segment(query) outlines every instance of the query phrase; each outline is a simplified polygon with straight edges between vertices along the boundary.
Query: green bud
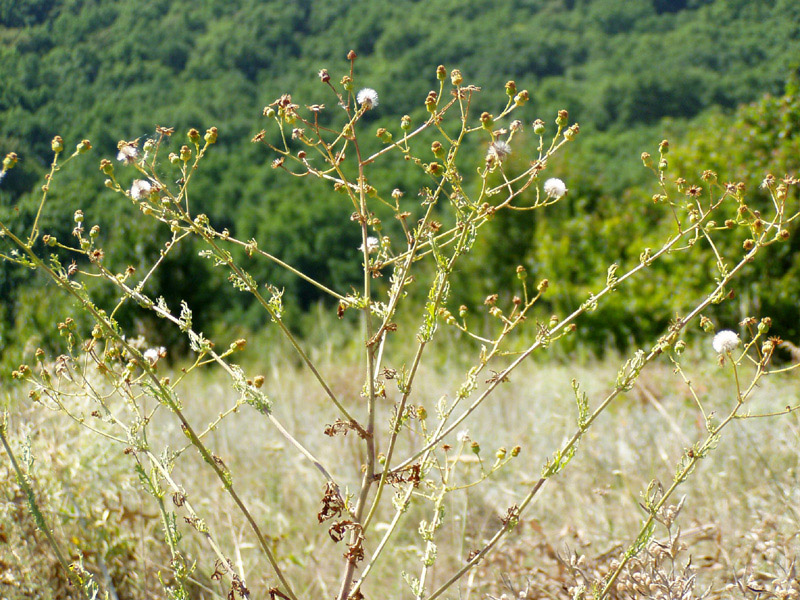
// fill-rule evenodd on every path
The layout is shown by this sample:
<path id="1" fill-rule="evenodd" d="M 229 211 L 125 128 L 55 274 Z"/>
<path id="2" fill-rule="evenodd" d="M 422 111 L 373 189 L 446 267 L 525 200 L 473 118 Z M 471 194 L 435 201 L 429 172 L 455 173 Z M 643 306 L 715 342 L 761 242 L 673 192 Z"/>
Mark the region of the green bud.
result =
<path id="1" fill-rule="evenodd" d="M 529 93 L 527 90 L 523 90 L 514 96 L 514 102 L 516 106 L 522 106 L 529 101 Z"/>
<path id="2" fill-rule="evenodd" d="M 558 111 L 556 120 L 556 124 L 560 127 L 562 127 L 566 125 L 568 121 L 568 111 L 563 109 Z"/>
<path id="3" fill-rule="evenodd" d="M 110 160 L 106 159 L 102 159 L 100 163 L 100 170 L 105 174 L 110 176 L 114 174 L 114 169 L 113 165 Z"/>
<path id="4" fill-rule="evenodd" d="M 473 441 L 470 446 L 471 450 L 474 454 L 479 455 L 481 450 L 479 443 L 477 441 Z"/>
<path id="5" fill-rule="evenodd" d="M 544 133 L 545 129 L 545 123 L 540 119 L 536 119 L 533 123 L 533 130 L 535 134 L 540 136 Z"/>
<path id="6" fill-rule="evenodd" d="M 180 152 L 180 159 L 184 162 L 188 162 L 191 158 L 192 154 L 191 149 L 187 146 L 185 145 L 181 147 Z"/>
<path id="7" fill-rule="evenodd" d="M 218 135 L 218 131 L 216 127 L 212 127 L 207 130 L 205 134 L 204 139 L 208 144 L 212 144 L 216 143 Z"/>
<path id="8" fill-rule="evenodd" d="M 190 141 L 194 144 L 198 143 L 200 138 L 200 134 L 198 130 L 194 128 L 192 128 L 187 132 L 187 136 Z"/>
<path id="9" fill-rule="evenodd" d="M 491 114 L 487 112 L 483 112 L 480 116 L 480 120 L 483 128 L 489 130 L 491 130 L 494 122 Z"/>
<path id="10" fill-rule="evenodd" d="M 507 95 L 511 98 L 516 95 L 517 89 L 515 81 L 509 80 L 505 85 L 505 90 Z"/>
<path id="11" fill-rule="evenodd" d="M 75 151 L 79 154 L 83 154 L 89 151 L 92 147 L 90 140 L 84 139 L 77 146 Z"/>
<path id="12" fill-rule="evenodd" d="M 387 130 L 382 127 L 377 129 L 376 133 L 376 137 L 378 137 L 382 142 L 387 144 L 392 142 L 393 138 L 392 134 Z"/>
<path id="13" fill-rule="evenodd" d="M 12 152 L 7 154 L 3 161 L 3 170 L 6 171 L 12 169 L 16 165 L 18 161 L 18 157 L 16 153 Z"/>
<path id="14" fill-rule="evenodd" d="M 446 69 L 443 65 L 439 65 L 437 68 L 436 73 L 437 78 L 439 81 L 443 81 L 447 78 L 447 73 Z"/>
<path id="15" fill-rule="evenodd" d="M 400 124 L 402 129 L 407 131 L 410 127 L 410 123 L 411 119 L 409 115 L 403 115 L 403 117 L 401 117 L 401 121 Z"/>
<path id="16" fill-rule="evenodd" d="M 681 355 L 684 351 L 686 347 L 686 344 L 684 340 L 680 340 L 676 342 L 674 346 L 674 350 L 677 355 Z"/>
<path id="17" fill-rule="evenodd" d="M 51 147 L 54 153 L 61 153 L 64 149 L 64 144 L 63 140 L 60 136 L 56 135 L 53 139 L 51 143 Z"/>

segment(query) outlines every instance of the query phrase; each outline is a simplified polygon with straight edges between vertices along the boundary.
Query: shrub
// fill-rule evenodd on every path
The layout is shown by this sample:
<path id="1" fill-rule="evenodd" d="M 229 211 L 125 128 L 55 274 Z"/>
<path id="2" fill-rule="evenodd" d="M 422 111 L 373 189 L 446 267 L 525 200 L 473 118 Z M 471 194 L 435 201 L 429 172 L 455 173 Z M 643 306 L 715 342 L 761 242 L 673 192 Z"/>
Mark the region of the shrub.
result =
<path id="1" fill-rule="evenodd" d="M 62 138 L 53 139 L 54 158 L 32 226 L 24 233 L 11 222 L 0 222 L 6 261 L 36 271 L 73 299 L 78 315 L 57 323 L 66 350 L 57 357 L 37 349 L 34 366 L 21 365 L 11 376 L 28 384 L 30 401 L 53 408 L 94 432 L 127 456 L 161 519 L 172 576 L 163 579 L 164 593 L 173 598 L 189 597 L 195 564 L 182 547 L 182 531 L 195 529 L 216 562 L 211 581 L 225 581 L 229 597 L 249 597 L 251 584 L 224 537 L 237 538 L 223 514 L 209 503 L 205 489 L 186 485 L 198 477 L 185 451 L 193 447 L 237 510 L 271 572 L 262 594 L 289 599 L 319 595 L 335 582 L 327 567 L 318 583 L 291 563 L 292 551 L 277 543 L 281 526 L 269 517 L 269 498 L 255 499 L 241 487 L 213 437 L 221 423 L 241 411 L 270 423 L 316 472 L 317 484 L 293 502 L 320 507 L 316 517 L 340 549 L 311 549 L 315 564 L 338 563 L 337 598 L 362 598 L 372 574 L 391 544 L 412 544 L 419 561 L 417 574 L 402 574 L 414 598 L 432 600 L 446 594 L 491 553 L 570 462 L 597 421 L 634 386 L 643 370 L 655 360 L 669 360 L 691 395 L 705 432 L 682 453 L 671 482 L 653 481 L 642 493 L 643 516 L 638 532 L 601 576 L 574 590 L 576 597 L 592 592 L 600 599 L 612 594 L 627 565 L 649 545 L 658 522 L 670 526 L 678 508 L 670 504 L 676 491 L 716 446 L 724 429 L 735 420 L 792 413 L 798 406 L 777 406 L 765 413 L 751 413 L 748 403 L 759 381 L 775 371 L 770 360 L 781 340 L 767 337 L 770 319 L 752 317 L 712 337 L 719 363 L 735 381 L 735 392 L 720 411 L 712 410 L 681 357 L 695 323 L 710 341 L 716 326 L 702 313 L 732 296 L 738 274 L 764 250 L 789 238 L 788 225 L 798 217 L 790 199 L 798 180 L 765 175 L 764 188 L 772 200 L 766 211 L 750 209 L 744 185 L 718 182 L 716 174 L 707 170 L 698 184 L 670 177 L 667 140 L 641 158 L 656 180 L 653 201 L 672 217 L 658 244 L 641 249 L 635 264 L 607 264 L 605 285 L 578 299 L 571 312 L 556 316 L 542 310 L 551 281 L 531 281 L 510 247 L 501 268 L 514 270 L 519 284 L 513 299 L 487 289 L 481 314 L 451 304 L 453 275 L 478 238 L 500 212 L 524 217 L 570 200 L 567 183 L 546 174 L 551 159 L 580 135 L 566 110 L 558 111 L 554 127 L 538 119 L 528 126 L 515 117 L 525 110 L 529 92 L 508 81 L 505 104 L 494 114 L 474 110 L 480 88 L 466 83 L 459 70 L 436 69 L 437 83 L 424 99 L 427 119 L 416 123 L 404 115 L 395 129 L 368 130 L 371 114 L 384 108 L 376 91 L 356 83 L 355 52 L 349 53 L 350 70 L 336 79 L 324 69 L 318 73 L 329 104 L 299 104 L 287 93 L 263 109 L 270 127 L 254 137 L 274 152 L 272 167 L 290 178 L 315 178 L 327 184 L 352 216 L 340 226 L 357 230 L 363 287 L 342 292 L 284 262 L 268 240 L 239 240 L 194 209 L 193 179 L 221 133 L 189 129 L 185 143 L 175 142 L 173 129 L 159 126 L 152 138 L 119 142 L 118 167 L 108 158 L 99 163 L 109 188 L 159 226 L 164 243 L 148 269 L 110 269 L 102 245 L 102 231 L 76 206 L 71 242 L 39 230 L 57 172 L 92 149 L 85 139 L 65 161 Z M 575 425 L 515 502 L 501 509 L 502 517 L 480 545 L 462 556 L 439 557 L 438 543 L 450 498 L 476 486 L 490 487 L 501 472 L 522 469 L 519 446 L 486 448 L 464 428 L 498 397 L 497 391 L 522 364 L 579 332 L 581 318 L 647 276 L 653 263 L 670 261 L 673 278 L 658 285 L 679 287 L 685 271 L 710 256 L 715 272 L 707 274 L 706 293 L 670 322 L 663 334 L 625 360 L 607 394 L 594 402 L 574 379 Z M 147 284 L 175 251 L 191 241 L 203 247 L 199 254 L 267 314 L 337 417 L 332 423 L 316 412 L 301 417 L 312 430 L 347 442 L 303 443 L 272 410 L 285 385 L 248 372 L 233 361 L 248 347 L 245 338 L 218 345 L 205 336 L 187 302 L 148 295 Z M 335 373 L 324 372 L 302 340 L 285 322 L 282 289 L 254 278 L 246 266 L 250 259 L 270 261 L 337 300 L 339 317 L 355 313 L 361 323 L 357 364 L 350 366 L 342 355 Z M 156 317 L 185 336 L 193 355 L 183 368 L 165 376 L 167 351 L 123 329 L 118 318 L 123 307 Z M 474 356 L 462 379 L 449 382 L 447 393 L 419 388 L 418 375 L 426 362 L 434 360 L 441 328 L 451 328 Z M 206 428 L 197 423 L 192 376 L 214 369 L 224 376 L 233 399 Z M 421 173 L 427 183 L 419 190 L 389 189 L 369 176 L 374 164 L 398 157 L 396 169 Z M 101 587 L 89 569 L 69 563 L 56 538 L 48 534 L 53 551 L 77 587 L 91 598 Z M 32 483 L 30 460 L 13 460 L 13 470 L 42 531 L 50 532 Z M 487 151 L 480 165 L 466 163 L 460 152 L 466 137 L 482 137 Z M 265 477 L 299 477 L 305 466 L 257 463 Z M 356 382 L 357 394 L 343 394 L 331 383 L 336 376 Z M 742 247 L 723 254 L 720 238 L 743 235 Z M 297 549 L 304 539 L 289 523 L 287 547 Z M 564 245 L 563 263 L 590 259 Z M 7 454 L 15 456 L 5 425 L 0 431 Z M 2 165 L 5 177 L 17 157 L 10 153 Z M 477 186 L 470 186 L 465 174 L 477 168 Z M 264 516 L 253 512 L 255 502 L 266 505 Z"/>

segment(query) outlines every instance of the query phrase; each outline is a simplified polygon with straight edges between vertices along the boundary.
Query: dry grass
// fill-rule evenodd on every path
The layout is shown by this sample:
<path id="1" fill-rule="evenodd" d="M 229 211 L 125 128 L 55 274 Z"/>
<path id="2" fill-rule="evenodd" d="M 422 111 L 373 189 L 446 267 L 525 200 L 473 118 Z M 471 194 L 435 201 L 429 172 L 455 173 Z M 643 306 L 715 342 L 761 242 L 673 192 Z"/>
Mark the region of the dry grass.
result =
<path id="1" fill-rule="evenodd" d="M 669 484 L 681 453 L 706 432 L 685 386 L 664 361 L 646 368 L 637 385 L 593 426 L 567 470 L 552 480 L 509 538 L 461 586 L 460 597 L 568 598 L 602 578 L 635 535 L 644 514 L 639 495 L 653 478 Z M 800 427 L 796 414 L 780 418 L 742 420 L 726 431 L 719 446 L 679 492 L 687 497 L 670 533 L 661 526 L 648 550 L 629 566 L 614 592 L 617 598 L 798 597 L 798 574 L 794 564 L 800 545 Z M 37 499 L 71 561 L 82 555 L 84 566 L 120 598 L 158 598 L 164 595 L 156 575 L 169 581 L 171 565 L 153 500 L 142 492 L 123 446 L 107 443 L 59 414 L 12 398 L 9 431 L 17 446 L 30 435 Z M 491 462 L 498 447 L 522 446 L 520 457 L 488 483 L 449 495 L 432 585 L 442 582 L 498 527 L 500 519 L 538 477 L 543 461 L 574 428 L 576 411 L 570 381 L 575 377 L 595 402 L 612 387 L 619 361 L 610 359 L 579 364 L 527 364 L 468 425 L 471 438 L 481 444 L 483 459 Z M 316 518 L 324 484 L 315 471 L 255 411 L 245 406 L 209 435 L 208 444 L 226 463 L 245 502 L 272 538 L 277 553 L 302 598 L 331 597 L 335 591 L 329 587 L 339 573 L 343 548 L 334 544 Z M 0 463 L 3 496 L 0 505 L 0 598 L 70 598 L 64 575 L 28 513 L 6 461 Z M 263 369 L 278 418 L 315 455 L 340 459 L 329 466 L 338 479 L 356 490 L 361 460 L 353 436 L 322 436 L 322 426 L 337 416 L 305 375 L 286 359 L 277 359 Z M 245 577 L 254 597 L 263 597 L 272 583 L 266 564 L 230 501 L 192 449 L 179 459 L 174 474 Z M 406 514 L 391 551 L 383 556 L 365 592 L 366 598 L 408 596 L 399 571 L 418 572 L 422 544 L 416 528 L 428 505 L 416 504 Z M 199 429 L 236 401 L 224 381 L 196 375 L 183 402 Z M 696 355 L 688 372 L 709 406 L 721 412 L 735 400 L 734 384 L 711 356 Z M 417 383 L 418 402 L 432 412 L 440 395 L 452 393 L 465 374 L 458 359 L 443 353 L 434 368 L 422 372 Z M 181 523 L 185 549 L 196 562 L 194 595 L 198 598 L 224 597 L 227 590 L 211 578 L 215 565 L 197 532 Z M 797 404 L 800 391 L 795 374 L 765 378 L 750 406 L 753 412 Z M 342 353 L 331 353 L 321 359 L 336 394 L 354 406 L 359 399 L 360 377 L 341 365 Z M 184 438 L 175 424 L 160 426 L 151 446 L 181 448 Z M 475 478 L 480 466 L 471 454 L 463 459 L 463 483 Z M 390 517 L 378 514 L 378 527 Z"/>

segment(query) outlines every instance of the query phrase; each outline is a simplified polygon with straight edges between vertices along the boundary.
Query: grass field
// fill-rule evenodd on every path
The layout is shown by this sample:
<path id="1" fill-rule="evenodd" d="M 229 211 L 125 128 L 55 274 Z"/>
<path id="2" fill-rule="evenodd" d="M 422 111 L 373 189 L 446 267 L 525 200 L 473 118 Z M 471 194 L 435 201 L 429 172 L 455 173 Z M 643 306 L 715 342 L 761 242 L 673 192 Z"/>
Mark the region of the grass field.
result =
<path id="1" fill-rule="evenodd" d="M 682 454 L 705 434 L 704 424 L 690 391 L 665 358 L 647 367 L 633 389 L 615 402 L 588 433 L 568 467 L 549 482 L 517 527 L 473 573 L 444 595 L 451 598 L 572 598 L 578 584 L 601 578 L 634 539 L 642 521 L 641 494 L 655 478 L 667 488 Z M 702 597 L 799 598 L 800 584 L 795 564 L 800 543 L 800 422 L 794 413 L 777 418 L 754 418 L 732 422 L 716 448 L 678 492 L 671 505 L 686 497 L 670 531 L 659 524 L 649 547 L 624 573 L 611 597 L 697 598 Z M 106 441 L 58 413 L 29 402 L 22 389 L 12 391 L 8 428 L 17 456 L 26 455 L 25 439 L 35 460 L 32 474 L 39 505 L 69 561 L 79 559 L 113 598 L 164 598 L 159 576 L 169 581 L 171 566 L 155 501 L 143 492 L 123 444 Z M 437 532 L 438 558 L 432 569 L 431 589 L 446 579 L 498 526 L 503 515 L 539 477 L 544 460 L 575 430 L 576 411 L 571 379 L 578 380 L 593 406 L 612 388 L 621 359 L 527 363 L 468 423 L 469 439 L 481 445 L 481 460 L 491 464 L 499 447 L 521 446 L 520 455 L 488 481 L 447 495 L 444 526 Z M 269 536 L 279 560 L 302 598 L 332 598 L 341 569 L 343 546 L 334 544 L 317 518 L 324 485 L 317 472 L 257 413 L 245 405 L 208 435 L 208 446 L 225 461 L 241 496 Z M 0 467 L 0 598 L 78 598 L 36 526 L 4 454 Z M 277 418 L 314 454 L 325 458 L 334 476 L 352 492 L 357 489 L 362 461 L 354 435 L 326 437 L 320 429 L 338 416 L 293 360 L 276 356 L 266 364 L 253 364 L 263 372 Z M 253 598 L 263 598 L 274 583 L 269 567 L 232 502 L 192 448 L 178 458 L 173 475 L 247 582 Z M 413 597 L 399 573 L 418 574 L 423 543 L 417 531 L 421 519 L 431 519 L 429 504 L 415 503 L 404 515 L 390 550 L 383 554 L 363 592 L 367 598 Z M 706 410 L 723 413 L 737 400 L 730 368 L 720 367 L 710 349 L 690 351 L 682 364 Z M 170 510 L 176 510 L 183 549 L 194 562 L 193 598 L 224 598 L 228 588 L 212 578 L 216 566 L 201 534 L 184 522 L 185 512 L 166 497 Z M 182 403 L 199 430 L 236 402 L 226 382 L 206 374 L 193 374 Z M 445 351 L 416 381 L 417 401 L 432 412 L 439 396 L 453 392 L 464 376 L 463 360 Z M 798 404 L 800 392 L 795 371 L 763 379 L 746 409 L 754 415 Z M 361 386 L 358 371 L 348 369 L 348 351 L 328 352 L 318 358 L 336 394 L 356 407 Z M 152 448 L 181 448 L 185 440 L 172 416 L 163 410 Z M 462 463 L 455 485 L 472 483 L 480 476 L 480 459 L 468 450 L 449 457 Z M 71 398 L 76 414 L 92 412 L 85 399 Z M 376 531 L 384 531 L 391 514 L 378 513 Z M 396 399 L 389 390 L 383 415 Z M 378 423 L 384 436 L 389 422 Z"/>

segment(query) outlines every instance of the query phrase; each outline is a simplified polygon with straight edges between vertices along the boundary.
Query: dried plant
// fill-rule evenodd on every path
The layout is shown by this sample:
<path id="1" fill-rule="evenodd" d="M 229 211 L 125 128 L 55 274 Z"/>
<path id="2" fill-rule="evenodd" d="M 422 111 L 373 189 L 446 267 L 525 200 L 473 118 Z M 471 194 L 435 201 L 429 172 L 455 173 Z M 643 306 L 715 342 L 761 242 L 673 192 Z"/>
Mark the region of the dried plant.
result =
<path id="1" fill-rule="evenodd" d="M 113 270 L 102 248 L 102 233 L 78 207 L 74 215 L 74 244 L 39 230 L 51 186 L 60 169 L 92 148 L 85 139 L 65 161 L 62 138 L 53 139 L 54 159 L 31 230 L 24 234 L 12 223 L 0 222 L 4 260 L 40 273 L 73 299 L 77 310 L 94 324 L 85 332 L 71 316 L 57 323 L 66 351 L 57 357 L 36 351 L 34 366 L 21 365 L 12 376 L 29 384 L 30 401 L 53 409 L 100 436 L 129 460 L 161 521 L 170 563 L 162 588 L 168 598 L 189 598 L 192 581 L 208 577 L 230 597 L 250 597 L 256 583 L 263 597 L 293 599 L 334 594 L 340 600 L 384 595 L 369 580 L 393 544 L 412 544 L 419 559 L 417 571 L 399 573 L 413 598 L 429 600 L 471 589 L 475 569 L 521 521 L 572 460 L 587 434 L 655 360 L 669 360 L 694 402 L 706 434 L 684 450 L 668 486 L 654 481 L 642 494 L 640 532 L 606 560 L 591 566 L 572 556 L 561 565 L 574 576 L 571 597 L 622 598 L 702 598 L 689 563 L 676 563 L 681 544 L 678 530 L 664 542 L 652 541 L 658 522 L 670 529 L 677 510 L 668 503 L 732 422 L 795 412 L 799 406 L 777 406 L 765 413 L 751 413 L 748 402 L 762 378 L 783 370 L 770 364 L 779 339 L 767 337 L 770 319 L 747 318 L 737 333 L 725 329 L 712 338 L 721 365 L 736 382 L 720 417 L 696 386 L 682 359 L 689 324 L 698 323 L 710 338 L 715 326 L 702 312 L 729 297 L 742 270 L 764 250 L 789 238 L 788 228 L 799 214 L 788 199 L 799 181 L 788 175 L 767 185 L 773 205 L 767 211 L 750 208 L 743 184 L 718 182 L 716 174 L 706 171 L 697 185 L 669 179 L 668 142 L 660 143 L 656 160 L 645 152 L 642 162 L 654 175 L 657 192 L 652 199 L 670 215 L 660 245 L 643 249 L 637 265 L 608 265 L 605 284 L 578 303 L 570 314 L 546 317 L 536 310 L 551 283 L 528 281 L 526 268 L 514 265 L 520 288 L 511 302 L 489 289 L 482 314 L 448 307 L 454 271 L 498 211 L 542 211 L 569 198 L 566 182 L 546 176 L 551 160 L 580 134 L 566 110 L 559 111 L 550 133 L 541 119 L 533 121 L 531 137 L 524 138 L 521 118 L 529 93 L 506 84 L 507 101 L 494 115 L 474 109 L 481 88 L 467 84 L 459 70 L 436 69 L 437 84 L 424 100 L 427 117 L 417 122 L 403 115 L 395 132 L 380 127 L 374 134 L 383 146 L 368 154 L 368 115 L 384 107 L 375 90 L 356 84 L 355 53 L 350 52 L 350 69 L 337 81 L 324 69 L 317 74 L 332 101 L 305 106 L 286 93 L 263 110 L 270 127 L 253 138 L 274 152 L 273 166 L 292 178 L 316 178 L 331 185 L 335 200 L 352 207 L 351 221 L 361 234 L 362 289 L 339 292 L 281 260 L 267 240 L 241 240 L 193 209 L 192 181 L 221 132 L 188 130 L 186 144 L 174 145 L 172 128 L 158 126 L 152 138 L 119 142 L 120 175 L 111 159 L 99 162 L 108 187 L 163 226 L 165 243 L 147 271 Z M 606 395 L 593 401 L 574 379 L 575 423 L 572 432 L 541 466 L 541 472 L 511 504 L 501 507 L 486 536 L 459 555 L 440 557 L 439 545 L 450 502 L 477 486 L 491 487 L 501 473 L 522 468 L 519 445 L 474 439 L 466 429 L 524 362 L 574 333 L 581 316 L 650 272 L 649 267 L 664 258 L 710 252 L 718 271 L 709 278 L 708 293 L 673 321 L 660 338 L 625 361 Z M 201 255 L 226 272 L 230 283 L 265 311 L 336 414 L 335 421 L 308 414 L 312 429 L 332 440 L 324 454 L 316 453 L 271 410 L 282 390 L 233 362 L 248 347 L 245 339 L 218 345 L 195 328 L 192 308 L 178 299 L 148 296 L 147 283 L 174 249 L 192 239 L 202 245 Z M 319 487 L 307 490 L 334 546 L 314 549 L 313 561 L 326 566 L 338 564 L 339 575 L 314 578 L 292 563 L 285 548 L 304 541 L 282 539 L 252 507 L 252 499 L 211 435 L 222 423 L 248 410 L 248 420 L 264 419 L 315 469 Z M 245 258 L 269 260 L 335 299 L 339 314 L 358 313 L 361 324 L 358 395 L 339 393 L 304 341 L 285 321 L 282 290 L 249 274 Z M 223 541 L 231 525 L 200 489 L 189 489 L 183 463 L 193 448 L 237 511 L 270 573 L 266 582 L 247 580 L 237 548 Z M 194 356 L 182 370 L 165 374 L 166 349 L 138 342 L 117 323 L 121 307 L 153 314 L 185 335 Z M 434 392 L 419 388 L 417 378 L 443 327 L 452 327 L 475 356 L 462 379 Z M 230 397 L 214 421 L 203 426 L 195 416 L 191 374 L 216 368 L 228 381 Z M 394 158 L 426 179 L 419 189 L 402 191 L 370 178 L 372 165 Z M 50 543 L 76 587 L 88 597 L 98 597 L 104 584 L 87 569 L 70 562 L 52 535 Z M 30 464 L 12 459 L 13 469 L 42 532 L 51 527 L 37 505 Z M 204 539 L 214 571 L 202 575 L 182 544 L 187 530 Z M 98 280 L 114 288 L 118 302 L 100 306 L 86 282 Z M 464 150 L 467 138 L 481 138 L 488 148 L 479 165 L 468 163 Z M 723 243 L 736 232 L 745 232 L 743 251 L 723 254 Z M 401 306 L 419 320 L 414 329 L 398 324 Z M 15 457 L 4 423 L 0 433 L 7 455 Z M 185 436 L 182 443 L 163 434 L 176 427 Z M 4 175 L 18 159 L 10 153 L 2 164 Z M 462 522 L 473 525 L 482 515 L 468 511 Z"/>

